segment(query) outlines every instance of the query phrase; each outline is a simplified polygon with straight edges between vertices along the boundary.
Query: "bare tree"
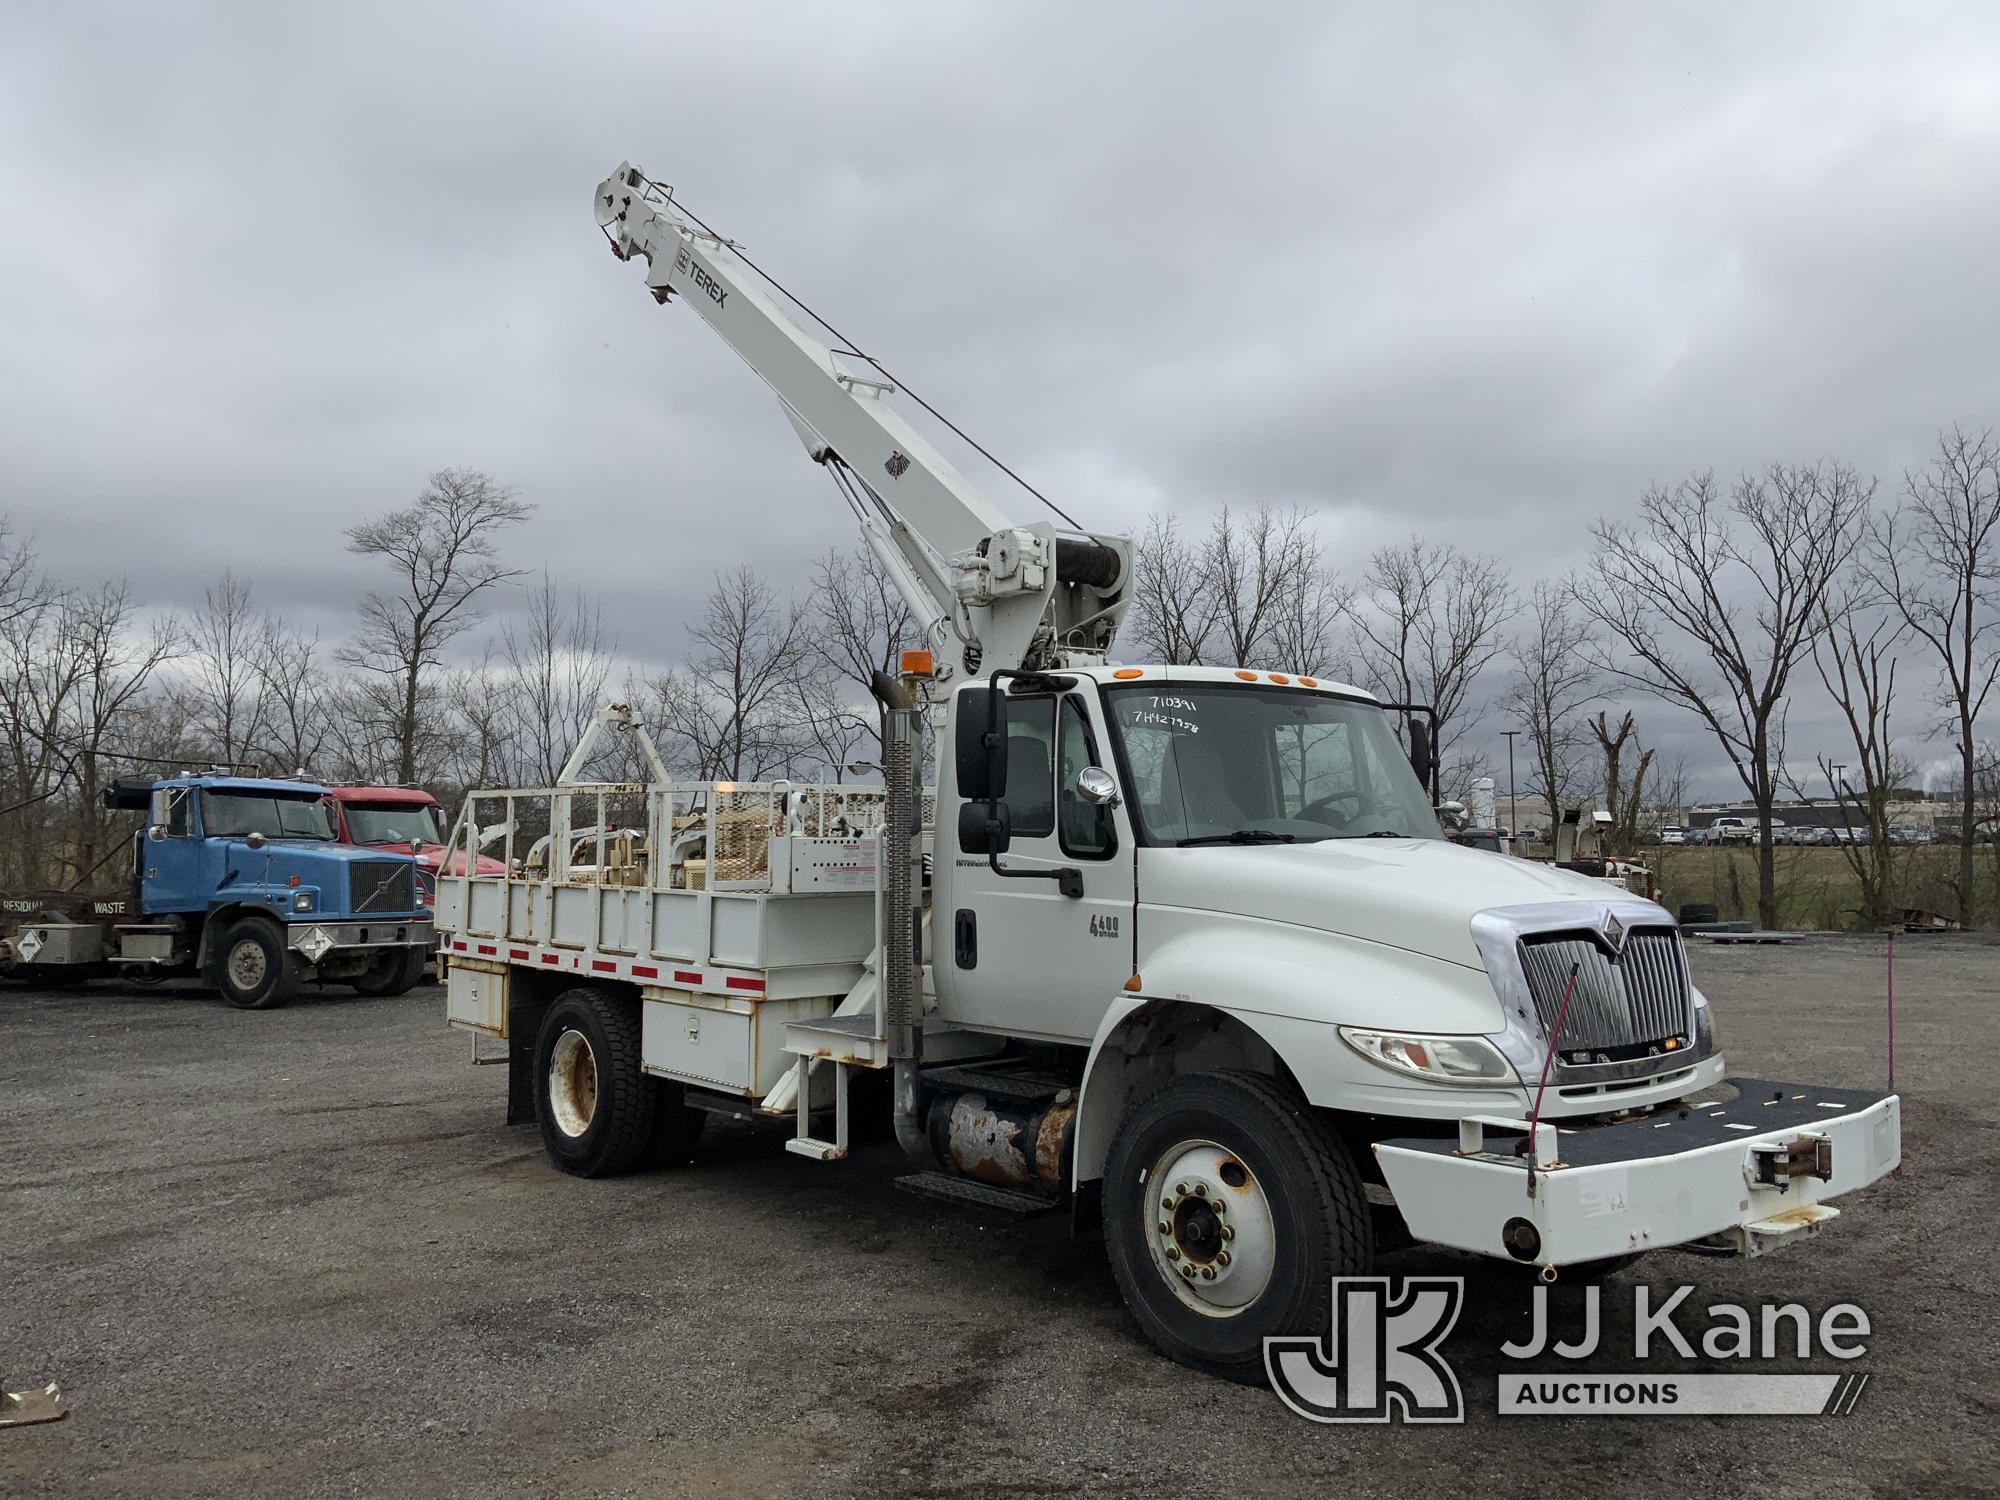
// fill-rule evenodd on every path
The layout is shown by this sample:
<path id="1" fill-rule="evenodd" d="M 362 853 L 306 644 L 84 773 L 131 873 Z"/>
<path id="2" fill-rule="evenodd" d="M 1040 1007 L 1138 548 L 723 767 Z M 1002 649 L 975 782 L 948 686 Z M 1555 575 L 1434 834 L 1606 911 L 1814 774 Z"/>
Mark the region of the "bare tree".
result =
<path id="1" fill-rule="evenodd" d="M 1625 711 L 1615 732 L 1608 725 L 1608 712 L 1600 711 L 1589 723 L 1602 755 L 1604 809 L 1610 819 L 1610 843 L 1615 854 L 1630 855 L 1639 843 L 1639 823 L 1645 804 L 1647 778 L 1655 753 L 1633 739 L 1635 731 L 1634 715 Z M 1636 754 L 1629 777 L 1624 773 L 1626 747 L 1629 743 Z"/>
<path id="2" fill-rule="evenodd" d="M 330 712 L 335 689 L 321 661 L 318 635 L 296 631 L 275 617 L 265 617 L 254 657 L 264 734 L 261 749 L 284 773 L 314 773 L 331 731 Z"/>
<path id="3" fill-rule="evenodd" d="M 1877 586 L 1891 600 L 1905 628 L 1935 658 L 1939 673 L 1939 703 L 1946 710 L 1960 764 L 1958 895 L 1961 922 L 1974 926 L 1974 839 L 1977 823 L 1975 726 L 2000 673 L 2000 446 L 1990 428 L 1973 435 L 1957 427 L 1939 434 L 1937 450 L 1925 468 L 1905 475 L 1901 506 L 1873 530 L 1866 555 L 1868 569 Z"/>
<path id="4" fill-rule="evenodd" d="M 1771 821 L 1791 678 L 1825 625 L 1819 603 L 1851 555 L 1874 487 L 1843 465 L 1773 466 L 1760 476 L 1744 476 L 1725 501 L 1711 472 L 1645 494 L 1637 525 L 1601 520 L 1594 529 L 1592 573 L 1576 585 L 1575 598 L 1603 631 L 1592 652 L 1599 672 L 1695 712 L 1721 745 L 1758 811 L 1758 917 L 1766 928 L 1777 924 Z"/>
<path id="5" fill-rule="evenodd" d="M 1207 577 L 1203 546 L 1186 540 L 1174 515 L 1153 515 L 1135 547 L 1133 592 L 1126 627 L 1146 660 L 1172 665 L 1202 665 L 1216 625 L 1216 599 Z"/>
<path id="6" fill-rule="evenodd" d="M 522 574 L 496 560 L 496 535 L 532 513 L 532 507 L 482 472 L 446 468 L 433 474 L 414 504 L 349 530 L 349 551 L 390 561 L 397 581 L 394 593 L 370 593 L 363 602 L 358 638 L 344 654 L 348 662 L 390 688 L 375 699 L 388 712 L 395 754 L 395 780 L 415 781 L 425 719 L 422 697 L 425 673 L 442 666 L 444 648 L 476 623 L 476 600 L 495 585 Z"/>
<path id="7" fill-rule="evenodd" d="M 687 626 L 696 655 L 686 666 L 664 673 L 651 684 L 659 721 L 669 738 L 668 754 L 696 779 L 760 780 L 786 770 L 800 754 L 799 725 L 789 711 L 796 706 L 795 685 L 811 656 L 807 615 L 797 604 L 781 599 L 767 581 L 746 566 L 721 575 L 705 601 L 702 615 Z"/>
<path id="8" fill-rule="evenodd" d="M 1359 658 L 1373 688 L 1392 701 L 1430 704 L 1437 714 L 1437 753 L 1444 760 L 1452 741 L 1480 720 L 1472 691 L 1483 672 L 1506 648 L 1505 628 L 1518 609 L 1513 588 L 1497 559 L 1465 554 L 1449 543 L 1430 543 L 1414 536 L 1407 544 L 1385 548 L 1374 554 L 1353 608 Z"/>
<path id="9" fill-rule="evenodd" d="M 1560 825 L 1565 803 L 1576 799 L 1589 779 L 1580 712 L 1595 695 L 1597 675 L 1586 653 L 1591 623 L 1576 609 L 1566 585 L 1542 580 L 1534 586 L 1525 628 L 1512 645 L 1517 671 L 1505 703 L 1510 716 L 1519 723 L 1529 739 L 1530 792 L 1546 803 L 1551 830 Z"/>
<path id="10" fill-rule="evenodd" d="M 227 570 L 217 582 L 204 589 L 203 604 L 189 623 L 185 695 L 188 724 L 204 757 L 223 765 L 246 766 L 263 737 L 264 719 L 260 646 L 269 629 L 253 607 L 251 586 Z"/>
<path id="11" fill-rule="evenodd" d="M 552 785 L 595 709 L 602 703 L 614 646 L 603 625 L 599 608 L 578 592 L 566 601 L 544 569 L 539 587 L 530 592 L 520 622 L 503 626 L 502 638 L 512 746 L 510 773 L 526 785 Z"/>
<path id="12" fill-rule="evenodd" d="M 1818 675 L 1846 722 L 1862 787 L 1857 797 L 1844 776 L 1836 777 L 1833 757 L 1818 756 L 1819 769 L 1832 787 L 1846 827 L 1865 827 L 1868 836 L 1864 843 L 1842 838 L 1838 845 L 1859 885 L 1858 926 L 1867 930 L 1889 924 L 1896 855 L 1888 806 L 1911 767 L 1893 755 L 1890 716 L 1895 693 L 1896 649 L 1901 620 L 1870 607 L 1857 586 L 1822 599 L 1822 626 L 1812 654 Z"/>
<path id="13" fill-rule="evenodd" d="M 812 569 L 813 603 L 812 650 L 830 672 L 856 684 L 866 695 L 873 671 L 895 669 L 901 647 L 912 643 L 918 629 L 914 616 L 872 550 L 860 545 L 846 552 L 833 548 L 816 561 Z"/>

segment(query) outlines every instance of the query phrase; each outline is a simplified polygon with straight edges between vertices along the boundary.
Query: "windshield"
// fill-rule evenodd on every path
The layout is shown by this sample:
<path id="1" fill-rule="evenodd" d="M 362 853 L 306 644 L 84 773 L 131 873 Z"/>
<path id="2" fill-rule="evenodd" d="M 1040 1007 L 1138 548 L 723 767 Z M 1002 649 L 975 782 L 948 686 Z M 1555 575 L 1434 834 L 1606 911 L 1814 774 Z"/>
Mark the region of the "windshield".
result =
<path id="1" fill-rule="evenodd" d="M 350 839 L 357 844 L 408 844 L 413 838 L 425 844 L 442 843 L 434 805 L 417 803 L 360 805 L 349 802 L 344 807 Z"/>
<path id="2" fill-rule="evenodd" d="M 208 836 L 239 836 L 255 833 L 275 837 L 333 840 L 334 834 L 329 810 L 321 798 L 310 795 L 293 795 L 209 789 L 203 795 L 204 830 Z"/>
<path id="3" fill-rule="evenodd" d="M 1297 842 L 1366 837 L 1442 837 L 1433 808 L 1382 710 L 1371 704 L 1293 689 L 1209 683 L 1109 688 L 1104 696 L 1130 789 L 1129 806 L 1147 844 Z"/>

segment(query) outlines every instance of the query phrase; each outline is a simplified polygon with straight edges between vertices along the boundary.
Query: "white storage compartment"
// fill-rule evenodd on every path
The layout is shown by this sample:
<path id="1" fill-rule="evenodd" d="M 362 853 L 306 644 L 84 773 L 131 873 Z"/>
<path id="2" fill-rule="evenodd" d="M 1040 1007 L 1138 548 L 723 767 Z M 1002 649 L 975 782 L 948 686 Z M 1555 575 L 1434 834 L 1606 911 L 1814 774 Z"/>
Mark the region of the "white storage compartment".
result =
<path id="1" fill-rule="evenodd" d="M 449 1025 L 498 1037 L 507 1036 L 507 996 L 508 968 L 503 965 L 455 956 L 447 969 L 447 1019 Z"/>

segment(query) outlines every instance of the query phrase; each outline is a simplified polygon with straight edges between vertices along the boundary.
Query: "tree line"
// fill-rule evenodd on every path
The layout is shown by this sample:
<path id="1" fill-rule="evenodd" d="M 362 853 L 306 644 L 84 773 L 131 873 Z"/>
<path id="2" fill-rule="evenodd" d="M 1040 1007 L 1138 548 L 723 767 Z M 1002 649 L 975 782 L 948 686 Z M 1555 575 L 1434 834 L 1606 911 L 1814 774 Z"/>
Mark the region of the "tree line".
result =
<path id="1" fill-rule="evenodd" d="M 1357 682 L 1389 701 L 1432 707 L 1447 796 L 1489 773 L 1496 734 L 1519 740 L 1521 789 L 1558 821 L 1565 807 L 1595 801 L 1627 848 L 1658 810 L 1686 803 L 1687 768 L 1643 744 L 1630 702 L 1641 699 L 1701 727 L 1757 812 L 1758 919 L 1776 925 L 1773 806 L 1805 791 L 1786 745 L 1786 713 L 1797 689 L 1815 684 L 1835 706 L 1842 744 L 1816 753 L 1816 768 L 1869 838 L 1843 847 L 1861 889 L 1864 922 L 1887 914 L 1903 849 L 1891 837 L 1887 806 L 1915 769 L 1891 747 L 1896 736 L 1927 735 L 1949 749 L 1959 842 L 1951 889 L 1969 926 L 1976 907 L 1975 839 L 2000 803 L 2000 759 L 1981 731 L 2000 664 L 2000 440 L 1955 427 L 1890 491 L 1841 463 L 1776 464 L 1726 480 L 1707 470 L 1646 490 L 1631 515 L 1596 522 L 1587 561 L 1568 576 L 1519 582 L 1496 557 L 1422 535 L 1378 549 L 1351 572 L 1334 564 L 1304 508 L 1225 509 L 1201 528 L 1160 512 L 1140 530 L 1122 655 L 1137 661 L 1283 669 Z M 502 542 L 533 508 L 490 475 L 442 469 L 411 503 L 349 530 L 347 546 L 381 570 L 346 639 L 325 642 L 226 572 L 182 618 L 149 615 L 123 580 L 78 586 L 48 575 L 29 540 L 0 523 L 0 886 L 88 886 L 116 855 L 98 794 L 112 775 L 224 764 L 325 780 L 423 782 L 448 799 L 471 786 L 549 784 L 595 706 L 614 696 L 641 709 L 674 773 L 693 779 L 841 778 L 872 757 L 876 723 L 866 681 L 915 632 L 905 606 L 866 548 L 828 552 L 798 596 L 745 566 L 720 574 L 687 625 L 685 659 L 657 673 L 627 668 L 590 595 L 506 562 Z M 516 597 L 497 632 L 480 629 L 503 591 Z"/>

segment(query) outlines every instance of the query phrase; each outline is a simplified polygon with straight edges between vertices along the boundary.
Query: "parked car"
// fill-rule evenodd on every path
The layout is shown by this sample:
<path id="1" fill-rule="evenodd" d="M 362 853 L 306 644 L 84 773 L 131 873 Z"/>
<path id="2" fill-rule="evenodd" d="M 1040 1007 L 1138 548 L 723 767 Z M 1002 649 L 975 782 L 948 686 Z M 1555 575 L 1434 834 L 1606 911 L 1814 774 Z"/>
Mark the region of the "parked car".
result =
<path id="1" fill-rule="evenodd" d="M 1658 842 L 1662 845 L 1684 845 L 1689 841 L 1687 831 L 1678 825 L 1663 825 L 1659 831 Z"/>
<path id="2" fill-rule="evenodd" d="M 1721 816 L 1712 820 L 1704 831 L 1703 844 L 1749 844 L 1756 842 L 1757 830 L 1756 825 L 1741 817 Z"/>

